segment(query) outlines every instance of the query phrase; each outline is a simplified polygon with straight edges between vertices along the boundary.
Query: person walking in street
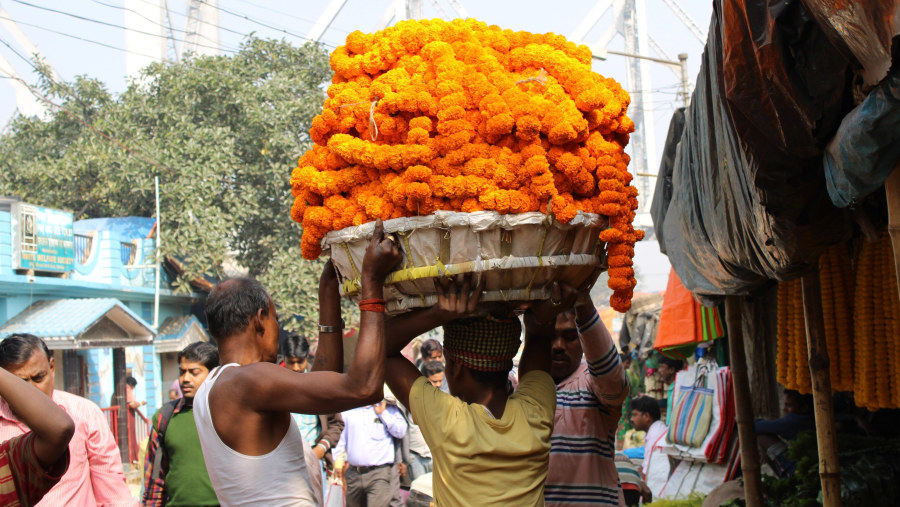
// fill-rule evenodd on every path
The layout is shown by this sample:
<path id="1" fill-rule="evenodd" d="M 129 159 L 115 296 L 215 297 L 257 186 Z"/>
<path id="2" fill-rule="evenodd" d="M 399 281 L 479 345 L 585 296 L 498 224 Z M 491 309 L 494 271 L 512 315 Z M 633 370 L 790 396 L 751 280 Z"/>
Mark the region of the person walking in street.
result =
<path id="1" fill-rule="evenodd" d="M 57 484 L 68 468 L 70 460 L 69 443 L 75 432 L 75 424 L 65 411 L 31 384 L 0 367 L 0 396 L 21 421 L 30 431 L 3 441 L 0 445 L 0 506 L 29 506 L 37 504 L 50 489 Z"/>
<path id="2" fill-rule="evenodd" d="M 199 388 L 194 400 L 194 415 L 204 457 L 212 484 L 222 505 L 315 505 L 323 503 L 317 496 L 304 459 L 308 447 L 290 413 L 328 414 L 374 403 L 383 399 L 384 365 L 384 313 L 383 285 L 385 277 L 400 260 L 399 250 L 390 239 L 385 238 L 380 219 L 365 254 L 361 276 L 361 324 L 356 353 L 347 373 L 343 374 L 343 350 L 337 277 L 330 262 L 325 264 L 319 287 L 320 319 L 319 345 L 312 373 L 300 375 L 274 364 L 278 351 L 279 324 L 274 302 L 259 281 L 247 278 L 229 279 L 218 284 L 207 297 L 206 314 L 210 333 L 218 345 L 222 366 L 215 368 Z"/>
<path id="3" fill-rule="evenodd" d="M 202 452 L 193 413 L 193 401 L 198 387 L 202 385 L 211 370 L 219 365 L 219 356 L 215 345 L 207 342 L 196 342 L 189 345 L 178 354 L 179 378 L 184 396 L 163 406 L 152 418 L 153 425 L 147 447 L 144 468 L 144 484 L 142 502 L 143 507 L 211 506 L 220 505 L 211 483 Z"/>
<path id="4" fill-rule="evenodd" d="M 0 341 L 0 366 L 16 376 L 32 384 L 64 410 L 75 423 L 75 432 L 68 445 L 70 458 L 68 469 L 56 485 L 48 491 L 37 505 L 43 507 L 99 505 L 113 507 L 138 505 L 137 499 L 133 498 L 125 480 L 120 453 L 106 418 L 96 404 L 84 398 L 54 389 L 55 381 L 55 362 L 47 346 L 39 337 L 27 334 L 13 334 Z M 28 433 L 30 429 L 14 412 L 6 399 L 0 401 L 0 442 Z"/>
<path id="5" fill-rule="evenodd" d="M 573 311 L 564 312 L 557 317 L 551 357 L 551 375 L 556 385 L 556 408 L 548 474 L 545 489 L 545 498 L 547 506 L 579 505 L 625 505 L 615 462 L 615 438 L 624 403 L 629 393 L 628 384 L 620 357 L 609 333 L 592 303 L 588 301 L 577 305 Z"/>
<path id="6" fill-rule="evenodd" d="M 395 461 L 395 450 L 394 439 L 401 439 L 407 434 L 407 425 L 404 417 L 398 408 L 383 400 L 376 404 L 357 408 L 341 413 L 345 423 L 345 428 L 336 447 L 336 452 L 346 451 L 347 459 L 343 475 L 347 488 L 346 497 L 347 507 L 380 507 L 388 505 L 395 493 L 391 474 Z"/>

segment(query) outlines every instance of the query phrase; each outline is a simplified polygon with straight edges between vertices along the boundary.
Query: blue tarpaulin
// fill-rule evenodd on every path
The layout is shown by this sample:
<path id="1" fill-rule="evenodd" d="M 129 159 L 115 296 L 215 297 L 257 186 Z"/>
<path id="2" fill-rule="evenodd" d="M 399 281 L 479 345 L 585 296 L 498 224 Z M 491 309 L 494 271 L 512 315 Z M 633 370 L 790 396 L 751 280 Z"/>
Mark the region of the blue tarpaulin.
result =
<path id="1" fill-rule="evenodd" d="M 896 65 L 888 77 L 867 96 L 865 100 L 844 118 L 837 133 L 826 149 L 823 160 L 828 193 L 833 203 L 839 207 L 848 207 L 881 187 L 900 159 L 900 65 Z"/>

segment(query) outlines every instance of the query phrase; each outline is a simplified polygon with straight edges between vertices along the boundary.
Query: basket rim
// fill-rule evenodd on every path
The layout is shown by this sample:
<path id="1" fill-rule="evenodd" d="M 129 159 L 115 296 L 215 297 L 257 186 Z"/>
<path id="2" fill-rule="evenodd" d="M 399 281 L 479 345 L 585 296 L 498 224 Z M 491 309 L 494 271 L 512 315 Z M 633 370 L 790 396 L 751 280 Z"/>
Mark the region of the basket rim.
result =
<path id="1" fill-rule="evenodd" d="M 578 227 L 608 226 L 609 220 L 608 216 L 592 213 L 587 213 L 579 210 L 574 218 L 569 223 L 562 223 L 556 220 L 553 215 L 540 212 L 530 212 L 515 214 L 502 214 L 496 211 L 464 212 L 439 210 L 431 215 L 390 219 L 383 222 L 384 233 L 405 233 L 419 229 L 430 228 L 447 229 L 455 227 L 468 227 L 477 232 L 494 228 L 511 229 L 524 225 L 547 224 L 562 230 Z M 332 245 L 370 238 L 374 232 L 375 221 L 328 232 L 320 242 L 324 253 L 328 251 Z"/>

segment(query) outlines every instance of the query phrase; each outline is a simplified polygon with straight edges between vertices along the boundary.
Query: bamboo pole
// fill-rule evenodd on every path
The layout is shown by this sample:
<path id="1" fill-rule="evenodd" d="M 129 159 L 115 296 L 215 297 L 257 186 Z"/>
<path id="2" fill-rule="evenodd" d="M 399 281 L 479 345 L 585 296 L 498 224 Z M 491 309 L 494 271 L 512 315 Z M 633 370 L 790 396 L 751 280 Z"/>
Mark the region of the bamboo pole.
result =
<path id="1" fill-rule="evenodd" d="M 900 273 L 900 160 L 885 182 L 885 189 L 888 208 L 888 213 L 889 221 L 888 228 L 892 243 L 894 255 L 894 260 L 897 273 Z M 897 277 L 898 290 L 900 290 L 900 276 Z"/>
<path id="2" fill-rule="evenodd" d="M 819 471 L 822 488 L 824 507 L 835 507 L 841 505 L 839 464 L 838 459 L 828 353 L 826 344 L 818 267 L 802 277 L 802 289 L 808 351 L 808 357 L 813 395 L 819 462 Z"/>
<path id="3" fill-rule="evenodd" d="M 726 307 L 727 331 L 734 391 L 736 419 L 740 444 L 742 468 L 746 503 L 747 507 L 762 507 L 762 500 L 760 466 L 757 439 L 754 427 L 753 412 L 751 401 L 741 319 L 741 304 L 738 296 L 726 296 Z"/>

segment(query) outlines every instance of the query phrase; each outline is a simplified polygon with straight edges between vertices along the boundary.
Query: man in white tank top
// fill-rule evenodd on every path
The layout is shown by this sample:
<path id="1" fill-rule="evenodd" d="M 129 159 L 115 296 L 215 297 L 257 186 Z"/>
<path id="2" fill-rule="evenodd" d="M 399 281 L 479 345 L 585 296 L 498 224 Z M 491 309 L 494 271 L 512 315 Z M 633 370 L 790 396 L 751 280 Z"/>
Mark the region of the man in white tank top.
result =
<path id="1" fill-rule="evenodd" d="M 383 281 L 400 259 L 399 249 L 385 235 L 379 219 L 365 255 L 361 276 L 363 300 L 360 333 L 356 354 L 347 374 L 343 374 L 343 352 L 338 285 L 333 266 L 328 261 L 320 280 L 320 328 L 318 353 L 311 374 L 299 375 L 274 364 L 278 348 L 279 327 L 274 302 L 259 282 L 248 278 L 229 279 L 216 286 L 207 298 L 206 311 L 210 333 L 218 345 L 222 366 L 212 371 L 195 396 L 194 414 L 202 449 L 212 484 L 222 505 L 308 506 L 320 503 L 304 462 L 304 442 L 296 425 L 292 423 L 291 413 L 321 414 L 334 413 L 380 401 L 383 396 L 385 350 L 384 346 Z"/>

